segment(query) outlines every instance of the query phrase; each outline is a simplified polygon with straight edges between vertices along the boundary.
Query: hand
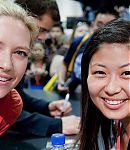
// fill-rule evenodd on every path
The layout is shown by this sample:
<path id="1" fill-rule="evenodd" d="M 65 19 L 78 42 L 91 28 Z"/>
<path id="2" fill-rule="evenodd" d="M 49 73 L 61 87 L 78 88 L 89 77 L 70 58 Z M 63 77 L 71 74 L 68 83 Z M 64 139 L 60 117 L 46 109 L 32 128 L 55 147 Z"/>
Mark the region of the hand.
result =
<path id="1" fill-rule="evenodd" d="M 68 93 L 69 91 L 69 87 L 66 87 L 59 83 L 57 88 L 60 94 L 61 92 L 61 94 L 64 93 Z"/>
<path id="2" fill-rule="evenodd" d="M 64 102 L 64 100 L 59 100 L 57 101 L 51 102 L 48 107 L 50 111 L 51 116 L 56 117 L 56 116 L 60 116 L 63 108 Z M 65 115 L 71 112 L 72 110 L 71 103 L 69 102 L 68 101 L 64 110 L 64 115 Z"/>
<path id="3" fill-rule="evenodd" d="M 62 132 L 67 135 L 69 135 L 78 134 L 80 130 L 80 117 L 72 115 L 70 116 L 62 117 Z"/>

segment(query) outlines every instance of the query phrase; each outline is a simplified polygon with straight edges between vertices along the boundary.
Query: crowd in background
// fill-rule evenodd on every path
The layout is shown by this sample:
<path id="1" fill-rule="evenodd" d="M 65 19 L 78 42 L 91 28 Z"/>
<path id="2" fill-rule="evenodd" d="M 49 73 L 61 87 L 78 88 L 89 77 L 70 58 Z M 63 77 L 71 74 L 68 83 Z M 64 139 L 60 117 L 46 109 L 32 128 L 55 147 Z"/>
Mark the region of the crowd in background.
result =
<path id="1" fill-rule="evenodd" d="M 56 132 L 61 132 L 67 135 L 71 135 L 78 134 L 79 139 L 81 144 L 80 149 L 99 149 L 103 147 L 107 150 L 111 148 L 126 150 L 130 145 L 129 138 L 130 140 L 129 102 L 129 77 L 130 73 L 129 68 L 129 55 L 130 19 L 130 7 L 120 6 L 113 6 L 108 5 L 95 9 L 86 6 L 84 10 L 84 15 L 79 18 L 75 18 L 73 23 L 71 20 L 71 34 L 67 33 L 68 28 L 60 20 L 60 15 L 56 1 L 50 0 L 27 0 L 29 1 L 16 0 L 15 2 L 22 6 L 10 2 L 10 6 L 9 7 L 8 2 L 1 0 L 0 7 L 1 38 L 1 49 L 0 53 L 4 56 L 1 57 L 0 66 L 1 75 L 0 79 L 1 101 L 1 112 L 0 117 L 1 135 L 12 125 L 10 129 L 17 132 L 28 135 L 43 136 L 49 136 Z M 60 94 L 71 94 L 74 92 L 81 94 L 81 116 L 69 115 L 72 109 L 71 104 L 68 100 L 65 107 L 65 100 L 60 100 L 48 102 L 44 98 L 40 99 L 32 96 L 25 92 L 24 88 L 44 90 L 46 91 L 53 90 Z M 10 100 L 15 102 L 15 94 L 17 100 L 21 102 L 18 114 L 13 119 L 10 125 L 8 125 L 8 119 L 10 119 L 5 117 L 5 102 L 10 105 Z M 10 32 L 9 37 L 5 32 Z M 13 31 L 14 37 L 10 38 Z M 33 32 L 33 24 L 36 31 Z M 13 113 L 13 109 L 11 106 L 11 114 Z M 37 33 L 34 38 L 34 32 L 38 32 Z M 115 61 L 111 62 L 111 57 Z M 18 64 L 15 60 L 19 60 Z M 31 10 L 28 15 L 28 10 Z M 110 56 L 112 52 L 114 55 Z"/>
<path id="2" fill-rule="evenodd" d="M 74 18 L 74 20 L 71 24 L 71 27 L 67 28 L 67 24 L 66 23 L 66 28 L 63 24 L 63 22 L 58 23 L 54 24 L 54 25 L 47 35 L 47 38 L 44 40 L 38 40 L 33 44 L 32 49 L 36 49 L 36 52 L 31 54 L 26 74 L 24 85 L 25 88 L 38 89 L 43 89 L 44 87 L 54 74 L 58 72 L 60 65 L 59 65 L 62 61 L 73 40 L 79 36 L 80 37 L 86 34 L 91 35 L 93 32 L 93 22 L 95 18 L 96 14 L 99 10 L 101 8 L 93 8 L 90 6 L 85 6 L 85 9 L 83 6 L 84 15 L 80 18 Z M 119 6 L 114 5 L 114 6 L 107 5 L 102 7 L 107 8 L 113 9 L 119 13 L 119 17 L 128 20 L 130 19 L 130 10 L 128 6 Z M 40 47 L 36 46 L 34 45 L 41 45 Z"/>

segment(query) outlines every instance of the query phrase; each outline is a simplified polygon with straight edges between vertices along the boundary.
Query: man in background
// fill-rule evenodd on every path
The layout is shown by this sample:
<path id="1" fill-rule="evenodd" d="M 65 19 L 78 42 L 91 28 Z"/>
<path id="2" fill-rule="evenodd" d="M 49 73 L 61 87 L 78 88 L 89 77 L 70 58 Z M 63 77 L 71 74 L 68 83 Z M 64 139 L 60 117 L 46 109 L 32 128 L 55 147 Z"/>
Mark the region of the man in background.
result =
<path id="1" fill-rule="evenodd" d="M 67 52 L 66 53 L 60 68 L 59 74 L 59 78 L 58 89 L 59 93 L 63 93 L 61 94 L 68 92 L 68 91 L 71 92 L 75 91 L 75 90 L 81 82 L 81 60 L 83 52 L 87 42 L 88 42 L 89 37 L 85 35 L 86 36 L 79 37 L 74 39 Z M 113 8 L 109 6 L 105 6 L 107 7 L 100 8 L 97 12 L 95 16 L 95 20 L 92 22 L 91 27 L 91 33 L 98 28 L 102 26 L 108 22 L 115 19 L 119 17 L 119 15 L 117 11 Z M 70 71 L 71 69 L 71 73 L 69 79 L 71 81 L 69 85 L 67 86 L 65 86 L 66 82 L 67 72 Z M 72 67 L 73 68 L 69 69 L 71 64 L 74 54 L 75 56 Z M 80 93 L 79 87 L 78 92 Z M 78 51 L 76 50 L 78 47 Z M 80 47 L 77 46 L 81 45 L 80 46 Z"/>
<path id="2" fill-rule="evenodd" d="M 63 106 L 63 101 L 57 101 L 50 103 L 49 103 L 42 99 L 38 99 L 31 97 L 23 91 L 22 84 L 19 84 L 16 88 L 20 94 L 23 100 L 23 110 L 20 116 L 17 121 L 12 127 L 11 129 L 15 131 L 20 132 L 23 134 L 29 135 L 44 136 L 50 136 L 52 133 L 61 132 L 68 135 L 75 134 L 79 133 L 79 126 L 80 118 L 76 116 L 68 116 L 60 118 L 54 118 L 54 116 L 58 115 L 60 112 L 61 103 Z M 39 33 L 37 37 L 37 39 L 41 40 L 45 40 L 46 39 L 51 28 L 54 24 L 60 21 L 60 17 L 58 7 L 55 1 L 53 0 L 16 0 L 15 2 L 19 4 L 27 10 L 35 19 L 39 28 Z M 66 109 L 65 114 L 71 111 L 70 103 L 68 103 L 68 107 Z"/>

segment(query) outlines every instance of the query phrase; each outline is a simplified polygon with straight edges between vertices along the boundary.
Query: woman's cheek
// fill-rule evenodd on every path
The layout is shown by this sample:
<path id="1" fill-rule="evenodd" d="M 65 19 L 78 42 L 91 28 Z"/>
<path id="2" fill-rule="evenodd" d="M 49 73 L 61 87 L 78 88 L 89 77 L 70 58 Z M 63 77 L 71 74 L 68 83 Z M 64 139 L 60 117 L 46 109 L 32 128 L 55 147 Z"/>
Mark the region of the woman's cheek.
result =
<path id="1" fill-rule="evenodd" d="M 98 96 L 98 95 L 102 90 L 104 86 L 105 82 L 104 84 L 104 81 L 99 80 L 101 79 L 94 78 L 90 76 L 91 77 L 88 77 L 87 81 L 89 93 L 91 97 L 93 97 Z"/>
<path id="2" fill-rule="evenodd" d="M 89 93 L 91 97 L 95 96 L 98 90 L 98 81 L 97 81 L 93 78 L 92 77 L 88 77 L 88 80 L 87 81 Z"/>
<path id="3" fill-rule="evenodd" d="M 130 99 L 130 79 L 129 82 L 126 87 L 125 85 L 124 88 L 126 88 L 127 86 L 126 92 L 128 93 L 129 101 Z"/>
<path id="4" fill-rule="evenodd" d="M 15 64 L 15 69 L 17 73 L 17 74 L 20 78 L 21 80 L 21 78 L 24 74 L 26 70 L 28 61 L 28 59 L 24 59 L 23 61 L 18 61 L 20 62 Z"/>
<path id="5" fill-rule="evenodd" d="M 125 80 L 127 81 L 121 81 L 120 85 L 122 85 L 122 88 L 125 92 L 129 99 L 130 102 L 130 80 Z"/>

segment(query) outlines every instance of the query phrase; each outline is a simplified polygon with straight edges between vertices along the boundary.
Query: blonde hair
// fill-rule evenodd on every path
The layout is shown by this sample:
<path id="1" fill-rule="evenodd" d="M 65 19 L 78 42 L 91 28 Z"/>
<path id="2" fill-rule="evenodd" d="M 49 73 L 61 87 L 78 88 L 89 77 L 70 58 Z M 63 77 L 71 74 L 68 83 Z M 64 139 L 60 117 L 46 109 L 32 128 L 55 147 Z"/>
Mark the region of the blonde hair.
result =
<path id="1" fill-rule="evenodd" d="M 35 22 L 33 17 L 28 15 L 28 12 L 23 9 L 22 7 L 15 3 L 11 1 L 0 0 L 0 16 L 8 16 L 18 19 L 16 20 L 21 20 L 29 30 L 30 32 L 31 39 L 31 43 L 29 44 L 32 44 L 32 42 L 36 37 L 36 36 L 38 33 L 38 28 L 36 24 L 36 22 Z"/>

